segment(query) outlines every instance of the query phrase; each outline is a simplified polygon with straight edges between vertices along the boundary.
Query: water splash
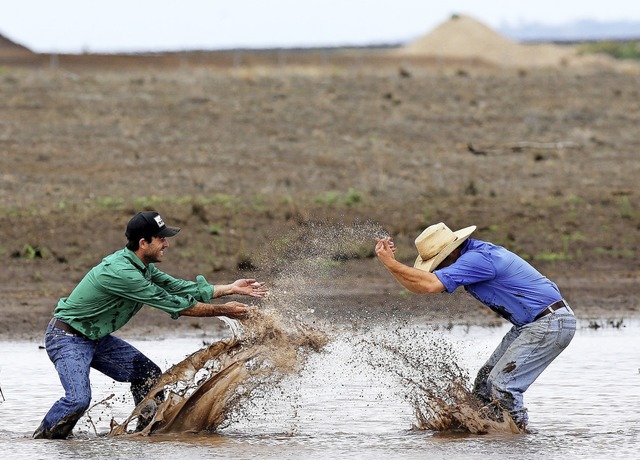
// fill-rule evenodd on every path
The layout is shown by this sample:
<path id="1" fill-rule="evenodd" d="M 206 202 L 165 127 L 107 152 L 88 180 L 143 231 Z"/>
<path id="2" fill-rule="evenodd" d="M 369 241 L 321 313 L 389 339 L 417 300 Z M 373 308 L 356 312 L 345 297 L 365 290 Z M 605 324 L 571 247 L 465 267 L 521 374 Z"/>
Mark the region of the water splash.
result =
<path id="1" fill-rule="evenodd" d="M 298 372 L 309 352 L 318 352 L 327 343 L 327 334 L 306 324 L 288 322 L 273 310 L 258 311 L 254 317 L 244 322 L 244 338 L 234 337 L 230 339 L 216 342 L 194 353 L 165 372 L 156 385 L 125 421 L 120 424 L 113 422 L 109 436 L 132 434 L 140 435 L 214 431 L 220 427 L 234 408 L 250 398 L 254 390 L 264 385 L 272 385 L 288 374 Z M 144 416 L 146 411 L 153 414 L 148 425 L 139 431 L 129 426 Z"/>
<path id="2" fill-rule="evenodd" d="M 265 260 L 263 264 L 264 276 L 273 288 L 270 302 L 276 309 L 293 313 L 302 312 L 312 313 L 313 308 L 326 302 L 327 287 L 339 274 L 342 263 L 348 260 L 370 258 L 374 257 L 375 236 L 385 233 L 379 225 L 371 223 L 360 223 L 349 226 L 336 224 L 308 223 L 297 232 L 275 239 L 272 247 L 262 256 Z"/>
<path id="3" fill-rule="evenodd" d="M 475 397 L 470 388 L 468 372 L 459 365 L 460 359 L 453 344 L 432 330 L 418 330 L 414 328 L 406 328 L 404 324 L 398 324 L 360 339 L 358 346 L 369 365 L 377 370 L 394 375 L 400 382 L 401 396 L 408 400 L 414 408 L 416 416 L 415 429 L 440 432 L 459 431 L 475 434 L 485 434 L 491 432 L 504 432 L 519 433 L 519 430 L 507 412 L 497 409 L 497 405 L 493 404 L 486 406 Z"/>

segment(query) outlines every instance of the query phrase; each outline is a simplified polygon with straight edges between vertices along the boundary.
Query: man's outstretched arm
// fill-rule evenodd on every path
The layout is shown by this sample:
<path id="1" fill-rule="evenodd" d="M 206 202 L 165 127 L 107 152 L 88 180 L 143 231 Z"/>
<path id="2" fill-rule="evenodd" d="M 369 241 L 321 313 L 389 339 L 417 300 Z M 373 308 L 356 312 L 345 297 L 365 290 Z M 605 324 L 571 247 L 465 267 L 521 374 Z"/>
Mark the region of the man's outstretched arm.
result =
<path id="1" fill-rule="evenodd" d="M 376 244 L 375 251 L 378 258 L 400 284 L 410 291 L 418 294 L 433 293 L 439 293 L 445 290 L 445 287 L 436 275 L 429 272 L 405 265 L 395 259 L 394 252 L 395 247 L 389 238 L 376 239 Z"/>
<path id="2" fill-rule="evenodd" d="M 181 312 L 181 316 L 202 317 L 225 316 L 234 319 L 246 319 L 255 308 L 239 302 L 232 301 L 222 304 L 209 304 L 198 302 L 193 306 Z"/>

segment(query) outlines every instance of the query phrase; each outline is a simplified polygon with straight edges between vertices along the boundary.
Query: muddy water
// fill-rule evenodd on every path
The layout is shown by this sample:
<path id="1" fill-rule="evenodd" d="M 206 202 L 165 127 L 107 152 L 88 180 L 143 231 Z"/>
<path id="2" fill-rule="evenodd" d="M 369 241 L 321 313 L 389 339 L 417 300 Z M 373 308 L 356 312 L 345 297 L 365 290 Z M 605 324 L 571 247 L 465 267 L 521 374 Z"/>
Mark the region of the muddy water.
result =
<path id="1" fill-rule="evenodd" d="M 362 348 L 362 341 L 349 333 L 337 334 L 322 352 L 310 355 L 303 370 L 287 376 L 272 387 L 264 387 L 234 412 L 226 424 L 214 434 L 185 434 L 106 438 L 111 418 L 121 422 L 134 408 L 125 385 L 116 383 L 97 373 L 92 374 L 95 405 L 76 427 L 73 439 L 62 441 L 31 440 L 30 435 L 61 390 L 54 368 L 36 342 L 5 342 L 0 345 L 0 384 L 6 400 L 0 404 L 0 450 L 3 458 L 118 458 L 137 459 L 158 457 L 180 459 L 209 458 L 550 458 L 637 458 L 640 445 L 640 425 L 637 413 L 640 406 L 640 322 L 628 322 L 625 328 L 606 327 L 598 330 L 582 327 L 569 347 L 524 395 L 534 433 L 522 435 L 499 432 L 482 435 L 443 433 L 411 429 L 416 421 L 412 404 L 406 397 L 406 388 L 397 377 L 374 365 Z M 431 330 L 418 325 L 407 325 L 417 331 L 416 337 L 449 344 L 454 351 L 459 365 L 473 376 L 507 328 L 455 328 L 451 330 Z M 165 370 L 202 346 L 202 338 L 177 338 L 160 341 L 133 342 Z M 371 342 L 379 338 L 379 331 L 364 333 Z M 99 403 L 112 393 L 112 399 Z"/>

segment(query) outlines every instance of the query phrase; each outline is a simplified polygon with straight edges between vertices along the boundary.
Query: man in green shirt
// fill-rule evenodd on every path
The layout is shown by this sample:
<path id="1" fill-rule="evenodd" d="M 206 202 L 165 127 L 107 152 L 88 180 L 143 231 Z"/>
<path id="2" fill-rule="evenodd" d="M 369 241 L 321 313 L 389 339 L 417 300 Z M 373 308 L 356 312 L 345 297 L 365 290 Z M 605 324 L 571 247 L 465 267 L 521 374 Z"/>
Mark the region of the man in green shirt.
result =
<path id="1" fill-rule="evenodd" d="M 155 264 L 162 262 L 165 250 L 169 245 L 168 238 L 177 234 L 181 229 L 167 226 L 157 212 L 148 211 L 136 214 L 128 223 L 125 234 L 128 240 L 126 247 L 104 258 L 102 262 L 89 271 L 67 298 L 60 299 L 45 335 L 46 350 L 58 373 L 65 392 L 64 396 L 53 405 L 34 434 L 34 438 L 65 439 L 89 406 L 91 399 L 89 372 L 91 367 L 120 382 L 130 382 L 135 404 L 141 402 L 161 374 L 160 368 L 143 354 L 125 341 L 110 334 L 123 326 L 145 305 L 167 312 L 175 319 L 184 316 L 204 317 L 221 316 L 237 319 L 246 318 L 252 308 L 245 304 L 234 301 L 221 304 L 210 304 L 213 298 L 234 294 L 245 295 L 260 298 L 267 294 L 264 284 L 253 279 L 240 279 L 229 285 L 210 285 L 201 274 L 193 282 L 174 278 L 156 268 Z"/>

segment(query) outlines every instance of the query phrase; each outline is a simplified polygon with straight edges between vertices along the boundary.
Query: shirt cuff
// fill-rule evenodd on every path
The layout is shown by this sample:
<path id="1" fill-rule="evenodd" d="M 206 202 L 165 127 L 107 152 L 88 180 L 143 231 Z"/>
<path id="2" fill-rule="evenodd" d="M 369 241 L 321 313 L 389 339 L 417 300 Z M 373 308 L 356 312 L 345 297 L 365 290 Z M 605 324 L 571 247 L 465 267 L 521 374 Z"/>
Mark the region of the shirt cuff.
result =
<path id="1" fill-rule="evenodd" d="M 457 288 L 458 286 L 447 274 L 439 271 L 435 272 L 433 272 L 434 276 L 435 274 L 444 286 L 447 292 L 450 293 L 454 292 Z"/>
<path id="2" fill-rule="evenodd" d="M 214 286 L 208 283 L 204 276 L 198 275 L 196 278 L 196 283 L 198 291 L 200 298 L 203 303 L 210 303 L 214 293 Z"/>

